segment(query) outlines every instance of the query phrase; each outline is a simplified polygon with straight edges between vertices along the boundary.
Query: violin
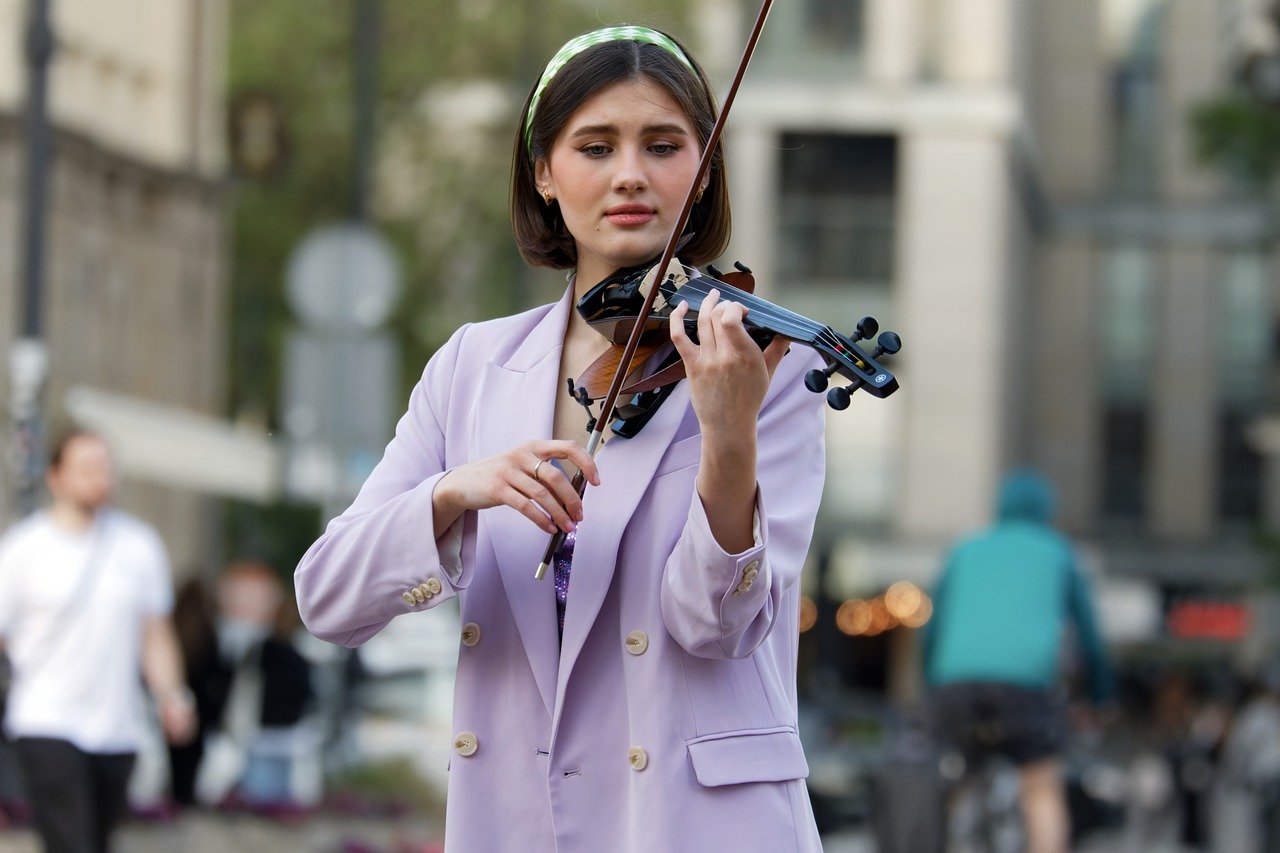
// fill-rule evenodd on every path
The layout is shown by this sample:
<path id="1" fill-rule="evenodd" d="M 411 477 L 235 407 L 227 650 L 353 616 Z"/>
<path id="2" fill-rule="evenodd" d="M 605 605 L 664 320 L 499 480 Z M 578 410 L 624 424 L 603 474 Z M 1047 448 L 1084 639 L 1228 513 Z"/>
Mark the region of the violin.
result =
<path id="1" fill-rule="evenodd" d="M 652 279 L 653 264 L 621 270 L 592 287 L 579 299 L 576 308 L 585 321 L 614 344 L 570 386 L 570 394 L 590 411 L 589 404 L 606 396 L 610 380 L 619 368 L 629 375 L 646 362 L 669 338 L 669 316 L 674 307 L 686 301 L 690 309 L 684 320 L 686 333 L 697 342 L 697 311 L 712 289 L 719 291 L 721 300 L 736 302 L 749 309 L 743 321 L 748 332 L 763 349 L 776 335 L 814 349 L 822 356 L 826 367 L 810 370 L 805 378 L 806 387 L 817 394 L 827 390 L 827 402 L 836 411 L 849 407 L 852 393 L 862 389 L 881 399 L 899 389 L 896 377 L 879 362 L 882 357 L 901 351 L 901 336 L 891 331 L 880 333 L 870 353 L 859 344 L 880 332 L 875 317 L 866 317 L 847 335 L 754 295 L 754 278 L 749 268 L 735 262 L 735 272 L 724 273 L 711 265 L 705 272 L 682 266 L 680 273 L 669 273 L 660 288 L 661 304 L 656 301 L 645 319 L 638 348 L 625 368 L 621 365 L 622 348 L 640 319 L 646 283 Z M 612 430 L 625 438 L 635 434 L 648 418 L 638 419 L 646 411 L 650 417 L 667 395 L 651 393 L 671 388 L 686 374 L 677 353 L 651 375 L 621 388 L 620 395 L 633 397 L 632 402 L 619 406 Z M 827 388 L 831 377 L 837 373 L 850 381 L 845 387 Z"/>

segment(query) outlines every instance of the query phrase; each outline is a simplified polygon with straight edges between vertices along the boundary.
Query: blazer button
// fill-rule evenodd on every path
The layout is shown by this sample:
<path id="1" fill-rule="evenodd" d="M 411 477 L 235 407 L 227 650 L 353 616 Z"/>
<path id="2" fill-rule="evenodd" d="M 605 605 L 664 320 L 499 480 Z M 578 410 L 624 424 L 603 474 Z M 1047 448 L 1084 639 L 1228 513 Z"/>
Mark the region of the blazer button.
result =
<path id="1" fill-rule="evenodd" d="M 756 574 L 758 574 L 760 564 L 760 560 L 752 560 L 745 568 L 745 572 Z"/>
<path id="2" fill-rule="evenodd" d="M 480 640 L 481 634 L 480 626 L 473 622 L 469 622 L 464 625 L 462 631 L 461 640 L 464 645 L 470 647 L 477 645 Z"/>
<path id="3" fill-rule="evenodd" d="M 429 597 L 438 594 L 442 591 L 442 585 L 438 578 L 432 577 L 425 582 L 426 591 Z"/>
<path id="4" fill-rule="evenodd" d="M 636 630 L 629 633 L 625 641 L 625 645 L 628 652 L 633 655 L 638 656 L 644 654 L 648 647 L 649 641 L 647 635 L 642 631 Z"/>
<path id="5" fill-rule="evenodd" d="M 461 756 L 468 757 L 474 754 L 478 748 L 478 741 L 474 733 L 464 731 L 456 735 L 453 746 L 456 752 Z"/>
<path id="6" fill-rule="evenodd" d="M 408 605 L 412 606 L 416 606 L 417 600 L 412 592 L 407 591 L 402 593 L 401 597 Z"/>
<path id="7" fill-rule="evenodd" d="M 631 748 L 628 753 L 628 762 L 632 769 L 638 772 L 644 770 L 648 764 L 648 756 L 646 750 L 641 747 L 636 746 Z"/>
<path id="8" fill-rule="evenodd" d="M 428 598 L 432 597 L 430 592 L 428 590 L 426 582 L 418 585 L 417 590 L 422 593 L 425 598 Z"/>
<path id="9" fill-rule="evenodd" d="M 421 603 L 425 601 L 427 597 L 419 587 L 414 587 L 409 591 L 417 603 Z"/>

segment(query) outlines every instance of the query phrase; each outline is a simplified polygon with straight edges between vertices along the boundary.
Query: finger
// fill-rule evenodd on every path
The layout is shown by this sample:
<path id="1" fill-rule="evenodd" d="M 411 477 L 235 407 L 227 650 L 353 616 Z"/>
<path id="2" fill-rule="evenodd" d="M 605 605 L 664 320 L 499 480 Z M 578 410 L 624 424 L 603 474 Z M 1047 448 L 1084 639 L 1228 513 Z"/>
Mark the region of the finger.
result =
<path id="1" fill-rule="evenodd" d="M 771 379 L 777 367 L 790 348 L 791 341 L 778 334 L 769 344 L 763 352 L 764 358 L 769 375 Z"/>
<path id="2" fill-rule="evenodd" d="M 547 533 L 552 534 L 559 532 L 559 528 L 541 509 L 536 501 L 523 493 L 513 486 L 509 485 L 500 493 L 499 498 L 502 503 L 514 509 Z"/>
<path id="3" fill-rule="evenodd" d="M 544 443 L 539 454 L 542 458 L 550 458 L 565 459 L 582 471 L 592 485 L 600 486 L 600 479 L 597 465 L 589 453 L 580 445 L 573 441 L 561 440 L 559 441 L 548 441 Z"/>
<path id="4" fill-rule="evenodd" d="M 583 517 L 583 505 L 581 499 L 568 476 L 562 471 L 548 464 L 540 472 L 540 483 L 549 491 L 559 505 L 563 507 L 572 521 L 576 523 L 581 521 Z"/>
<path id="5" fill-rule="evenodd" d="M 717 318 L 718 343 L 729 345 L 741 349 L 749 346 L 759 349 L 751 340 L 743 323 L 746 314 L 745 307 L 737 303 L 731 302 L 724 302 Z"/>
<path id="6" fill-rule="evenodd" d="M 534 480 L 532 477 L 518 476 L 511 482 L 514 487 L 536 503 L 539 508 L 548 516 L 558 529 L 569 532 L 576 528 L 576 524 L 569 511 L 545 481 Z"/>
<path id="7" fill-rule="evenodd" d="M 685 331 L 684 322 L 689 310 L 688 301 L 681 301 L 671 313 L 669 330 L 670 338 L 677 351 L 686 362 L 697 357 L 697 346 L 689 338 Z"/>
<path id="8" fill-rule="evenodd" d="M 714 316 L 716 307 L 719 302 L 720 296 L 718 289 L 712 289 L 704 299 L 699 309 L 697 321 L 700 346 L 709 348 L 713 351 L 716 347 L 715 332 L 714 333 L 715 321 Z"/>

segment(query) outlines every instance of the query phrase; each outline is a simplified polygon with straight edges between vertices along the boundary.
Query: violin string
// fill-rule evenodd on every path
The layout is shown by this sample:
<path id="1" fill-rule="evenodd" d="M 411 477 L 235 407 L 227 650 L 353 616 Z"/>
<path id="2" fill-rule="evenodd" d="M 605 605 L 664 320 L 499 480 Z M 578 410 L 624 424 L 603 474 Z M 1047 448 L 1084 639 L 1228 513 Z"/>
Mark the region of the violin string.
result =
<path id="1" fill-rule="evenodd" d="M 794 312 L 761 299 L 725 282 L 721 282 L 709 276 L 704 276 L 695 268 L 682 265 L 688 279 L 683 287 L 704 298 L 708 295 L 712 286 L 723 291 L 729 290 L 732 299 L 751 309 L 757 316 L 774 321 L 776 330 L 801 342 L 824 343 L 832 356 L 839 354 L 848 355 L 845 344 L 830 327 L 819 324 Z M 707 279 L 715 281 L 716 285 L 707 285 L 703 283 Z"/>
<path id="2" fill-rule="evenodd" d="M 710 280 L 717 282 L 714 286 L 723 291 L 726 288 L 732 288 L 740 296 L 743 303 L 763 311 L 777 318 L 788 318 L 792 321 L 803 326 L 821 329 L 821 325 L 805 317 L 782 306 L 767 302 L 752 294 L 715 279 Z M 690 283 L 700 279 L 704 280 L 711 277 L 700 275 L 694 268 L 694 276 L 690 276 Z"/>
<path id="3" fill-rule="evenodd" d="M 844 349 L 844 345 L 830 329 L 793 312 L 762 300 L 734 287 L 731 293 L 732 301 L 737 301 L 749 308 L 759 317 L 774 321 L 777 331 L 801 341 L 820 342 L 837 351 Z M 709 294 L 711 287 L 724 291 L 726 287 L 733 288 L 722 281 L 717 285 L 705 285 L 696 279 L 691 279 L 683 287 L 704 298 Z"/>
<path id="4" fill-rule="evenodd" d="M 735 288 L 736 293 L 731 293 L 731 301 L 736 301 L 748 308 L 758 318 L 774 321 L 777 330 L 788 336 L 796 336 L 801 340 L 812 340 L 823 334 L 823 327 L 816 323 L 784 309 L 776 310 L 773 305 Z M 681 287 L 703 298 L 709 294 L 711 287 L 692 280 Z M 723 293 L 725 289 L 724 282 L 715 287 Z"/>

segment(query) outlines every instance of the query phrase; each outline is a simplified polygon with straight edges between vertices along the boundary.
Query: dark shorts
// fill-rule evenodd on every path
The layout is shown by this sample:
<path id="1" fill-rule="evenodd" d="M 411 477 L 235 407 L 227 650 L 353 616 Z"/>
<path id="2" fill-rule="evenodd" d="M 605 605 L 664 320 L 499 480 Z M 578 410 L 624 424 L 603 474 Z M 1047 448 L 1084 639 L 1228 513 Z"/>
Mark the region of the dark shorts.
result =
<path id="1" fill-rule="evenodd" d="M 1055 691 L 995 682 L 956 682 L 935 688 L 930 697 L 930 722 L 935 735 L 943 746 L 961 751 L 967 762 L 979 761 L 993 755 L 1004 756 L 1016 764 L 1024 765 L 1062 754 L 1068 742 L 1068 723 L 1065 703 Z"/>

